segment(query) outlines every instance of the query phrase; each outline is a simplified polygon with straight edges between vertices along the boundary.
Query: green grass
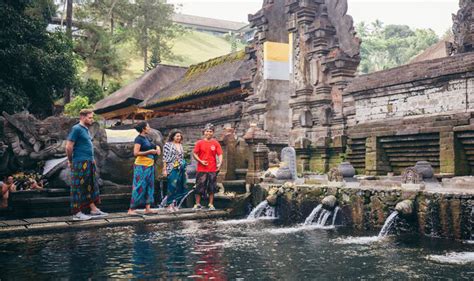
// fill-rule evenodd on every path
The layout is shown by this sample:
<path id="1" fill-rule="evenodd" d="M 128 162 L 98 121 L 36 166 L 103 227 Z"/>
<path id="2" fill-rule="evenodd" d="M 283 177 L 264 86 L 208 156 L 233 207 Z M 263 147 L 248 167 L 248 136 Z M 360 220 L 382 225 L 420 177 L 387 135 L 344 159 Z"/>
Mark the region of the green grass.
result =
<path id="1" fill-rule="evenodd" d="M 169 59 L 163 59 L 162 63 L 171 65 L 188 66 L 209 60 L 209 59 L 221 56 L 231 52 L 231 43 L 223 38 L 223 37 L 196 31 L 190 30 L 181 36 L 173 40 L 172 47 L 173 58 Z M 143 59 L 132 42 L 127 42 L 118 47 L 118 53 L 125 63 L 125 67 L 123 72 L 120 77 L 114 78 L 110 77 L 106 77 L 106 84 L 115 81 L 119 81 L 122 85 L 126 85 L 138 77 L 143 74 Z M 89 77 L 96 79 L 100 82 L 101 77 L 99 72 L 94 70 L 84 71 L 84 77 Z M 239 43 L 236 49 L 241 50 L 245 47 Z"/>

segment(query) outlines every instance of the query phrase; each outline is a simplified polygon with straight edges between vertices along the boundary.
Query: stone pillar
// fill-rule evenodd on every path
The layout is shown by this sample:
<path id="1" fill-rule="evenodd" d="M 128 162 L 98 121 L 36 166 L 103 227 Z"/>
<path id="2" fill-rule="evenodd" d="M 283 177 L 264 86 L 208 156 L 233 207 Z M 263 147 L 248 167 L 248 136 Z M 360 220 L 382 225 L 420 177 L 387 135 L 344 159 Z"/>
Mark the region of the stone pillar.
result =
<path id="1" fill-rule="evenodd" d="M 249 129 L 244 136 L 245 141 L 249 145 L 248 168 L 246 179 L 246 184 L 255 184 L 260 182 L 260 173 L 265 171 L 268 167 L 268 156 L 269 150 L 266 145 L 269 139 L 268 134 L 254 124 L 251 124 Z"/>
<path id="2" fill-rule="evenodd" d="M 296 156 L 297 160 L 297 172 L 301 174 L 302 173 L 306 171 L 310 171 L 311 148 L 311 142 L 309 139 L 305 138 L 298 138 L 295 143 Z"/>
<path id="3" fill-rule="evenodd" d="M 376 136 L 371 136 L 366 139 L 366 156 L 365 160 L 366 172 L 367 175 L 382 175 L 387 173 L 391 171 L 388 160 L 384 153 L 383 149 L 379 143 Z"/>
<path id="4" fill-rule="evenodd" d="M 448 176 L 453 175 L 468 175 L 470 172 L 464 150 L 457 140 L 454 132 L 440 132 L 440 173 Z"/>
<path id="5" fill-rule="evenodd" d="M 222 135 L 218 139 L 218 140 L 222 147 L 223 151 L 223 162 L 221 166 L 220 171 L 218 175 L 218 182 L 221 183 L 225 180 L 231 180 L 236 178 L 235 174 L 236 164 L 236 151 L 237 141 L 234 128 L 229 127 L 225 127 Z"/>

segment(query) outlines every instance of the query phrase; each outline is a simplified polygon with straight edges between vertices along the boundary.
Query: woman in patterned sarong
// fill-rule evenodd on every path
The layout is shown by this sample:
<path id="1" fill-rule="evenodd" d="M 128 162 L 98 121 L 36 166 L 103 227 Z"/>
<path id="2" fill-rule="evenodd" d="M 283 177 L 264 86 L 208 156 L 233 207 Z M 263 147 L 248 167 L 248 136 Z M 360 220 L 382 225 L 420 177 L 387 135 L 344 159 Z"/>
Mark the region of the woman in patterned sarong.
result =
<path id="1" fill-rule="evenodd" d="M 168 141 L 163 148 L 163 156 L 164 166 L 163 173 L 167 178 L 167 201 L 168 209 L 171 211 L 175 210 L 176 206 L 183 198 L 187 194 L 186 185 L 186 162 L 184 158 L 184 152 L 182 144 L 183 139 L 183 135 L 181 131 L 174 129 L 169 133 Z"/>
<path id="2" fill-rule="evenodd" d="M 156 156 L 160 154 L 160 148 L 148 140 L 146 136 L 150 130 L 149 125 L 145 122 L 140 122 L 135 128 L 139 133 L 134 142 L 134 155 L 136 158 L 134 165 L 134 171 L 132 195 L 129 212 L 127 213 L 131 215 L 136 214 L 135 210 L 139 207 L 145 206 L 145 214 L 156 213 L 151 210 L 151 206 L 154 202 L 154 182 L 155 178 L 154 161 Z"/>

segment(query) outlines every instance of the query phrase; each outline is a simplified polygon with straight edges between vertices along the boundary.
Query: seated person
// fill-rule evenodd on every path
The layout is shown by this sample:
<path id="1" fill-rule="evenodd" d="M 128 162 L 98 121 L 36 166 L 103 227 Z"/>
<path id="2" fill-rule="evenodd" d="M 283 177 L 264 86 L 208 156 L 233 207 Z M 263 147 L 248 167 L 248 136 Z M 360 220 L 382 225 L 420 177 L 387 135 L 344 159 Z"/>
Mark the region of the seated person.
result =
<path id="1" fill-rule="evenodd" d="M 12 192 L 16 191 L 16 185 L 14 184 L 14 180 L 13 176 L 9 175 L 10 176 L 5 177 L 5 179 L 3 183 L 2 182 L 1 191 L 2 199 L 0 205 L 3 208 L 7 208 L 8 206 L 8 200 L 10 192 Z"/>
<path id="2" fill-rule="evenodd" d="M 41 180 L 37 181 L 33 178 L 29 178 L 29 188 L 32 190 L 39 190 L 43 189 L 43 181 Z"/>

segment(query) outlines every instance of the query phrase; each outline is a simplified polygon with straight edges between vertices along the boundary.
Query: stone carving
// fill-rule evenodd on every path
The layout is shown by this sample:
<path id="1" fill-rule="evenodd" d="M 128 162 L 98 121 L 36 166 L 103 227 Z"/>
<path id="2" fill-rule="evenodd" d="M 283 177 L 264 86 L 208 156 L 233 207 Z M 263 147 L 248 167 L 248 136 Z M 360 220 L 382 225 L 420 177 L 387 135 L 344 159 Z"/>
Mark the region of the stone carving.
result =
<path id="1" fill-rule="evenodd" d="M 335 167 L 330 170 L 328 174 L 328 180 L 331 182 L 343 182 L 343 176 L 340 170 L 338 170 L 340 169 Z"/>
<path id="2" fill-rule="evenodd" d="M 471 0 L 460 0 L 460 9 L 455 16 L 453 13 L 453 25 L 452 29 L 454 37 L 454 42 L 451 46 L 451 50 L 449 51 L 453 54 L 456 54 L 474 51 L 474 2 Z"/>
<path id="3" fill-rule="evenodd" d="M 77 119 L 62 117 L 50 117 L 44 120 L 39 120 L 29 114 L 22 113 L 11 115 L 3 112 L 4 120 L 3 126 L 4 146 L 8 147 L 3 155 L 2 160 L 8 159 L 11 164 L 6 167 L 0 165 L 0 174 L 4 174 L 22 171 L 38 170 L 44 165 L 43 174 L 49 181 L 51 186 L 63 186 L 68 185 L 69 177 L 69 169 L 67 165 L 65 149 L 67 136 L 72 126 L 77 123 Z M 119 184 L 130 184 L 132 179 L 133 153 L 133 139 L 122 143 L 108 143 L 106 131 L 96 123 L 90 128 L 90 133 L 93 139 L 95 159 L 100 177 L 104 180 Z M 153 130 L 149 136 L 156 145 L 162 145 L 162 137 L 159 131 Z"/>
<path id="4" fill-rule="evenodd" d="M 340 0 L 336 1 L 332 0 L 326 0 L 326 2 L 329 19 L 335 28 L 341 50 L 350 57 L 355 57 L 359 55 L 359 51 L 361 42 L 360 39 L 355 36 L 356 33 L 353 26 L 353 20 L 351 16 L 347 15 L 348 7 L 347 0 Z"/>
<path id="5" fill-rule="evenodd" d="M 269 168 L 278 167 L 279 167 L 280 162 L 278 158 L 278 153 L 275 151 L 270 151 L 268 155 L 269 164 Z"/>
<path id="6" fill-rule="evenodd" d="M 286 163 L 286 167 L 287 167 L 290 174 L 290 179 L 295 180 L 297 179 L 296 155 L 296 150 L 292 147 L 284 147 L 281 153 L 281 158 L 283 163 Z"/>
<path id="7" fill-rule="evenodd" d="M 405 184 L 419 184 L 422 182 L 423 178 L 422 174 L 419 173 L 416 168 L 412 167 L 408 167 L 410 168 L 406 168 L 402 175 L 402 183 Z"/>

